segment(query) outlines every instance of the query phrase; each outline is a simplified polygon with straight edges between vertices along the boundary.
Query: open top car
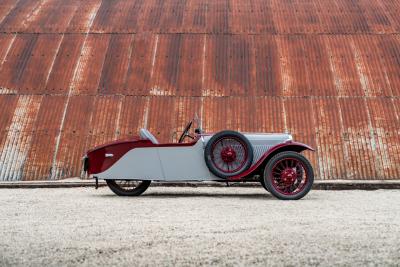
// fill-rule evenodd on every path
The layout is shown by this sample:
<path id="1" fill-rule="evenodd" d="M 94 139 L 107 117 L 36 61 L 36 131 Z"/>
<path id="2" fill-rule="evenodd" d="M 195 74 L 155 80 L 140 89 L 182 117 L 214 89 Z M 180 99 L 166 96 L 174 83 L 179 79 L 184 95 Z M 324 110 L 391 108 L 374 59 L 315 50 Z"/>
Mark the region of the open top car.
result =
<path id="1" fill-rule="evenodd" d="M 127 140 L 119 140 L 99 146 L 88 151 L 84 158 L 84 170 L 88 176 L 97 179 L 104 179 L 113 192 L 121 196 L 137 196 L 143 193 L 149 186 L 152 181 L 172 181 L 176 182 L 199 181 L 208 181 L 237 182 L 257 178 L 265 189 L 278 198 L 291 200 L 303 198 L 311 189 L 314 178 L 313 169 L 309 161 L 300 153 L 305 150 L 314 150 L 305 144 L 293 142 L 291 134 L 251 133 L 241 133 L 234 131 L 226 130 L 216 133 L 204 133 L 200 128 L 196 128 L 193 134 L 190 133 L 193 121 L 189 121 L 177 143 L 160 143 L 147 129 L 140 129 L 140 136 L 134 136 Z M 186 138 L 191 138 L 190 142 L 184 142 Z"/>

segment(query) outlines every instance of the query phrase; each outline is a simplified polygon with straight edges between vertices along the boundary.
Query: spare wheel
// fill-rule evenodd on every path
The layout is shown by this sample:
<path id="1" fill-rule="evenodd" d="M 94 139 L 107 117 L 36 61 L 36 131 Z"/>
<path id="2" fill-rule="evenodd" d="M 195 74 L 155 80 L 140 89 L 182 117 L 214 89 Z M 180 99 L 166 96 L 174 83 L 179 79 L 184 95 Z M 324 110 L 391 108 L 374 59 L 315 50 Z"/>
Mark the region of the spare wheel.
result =
<path id="1" fill-rule="evenodd" d="M 212 136 L 206 146 L 204 155 L 206 164 L 210 171 L 215 175 L 222 178 L 227 178 L 238 175 L 246 170 L 251 166 L 253 159 L 253 149 L 251 144 L 247 138 L 242 134 L 238 132 L 226 130 L 227 131 L 222 131 Z"/>

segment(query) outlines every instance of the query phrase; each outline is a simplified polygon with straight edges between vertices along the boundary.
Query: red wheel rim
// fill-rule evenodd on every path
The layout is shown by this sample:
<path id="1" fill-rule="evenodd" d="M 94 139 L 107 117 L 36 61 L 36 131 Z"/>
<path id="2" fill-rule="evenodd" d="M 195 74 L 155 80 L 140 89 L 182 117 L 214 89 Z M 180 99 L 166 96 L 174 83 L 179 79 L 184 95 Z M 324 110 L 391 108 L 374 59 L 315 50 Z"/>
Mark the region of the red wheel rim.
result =
<path id="1" fill-rule="evenodd" d="M 246 145 L 241 139 L 234 137 L 222 137 L 214 142 L 211 149 L 211 159 L 215 167 L 220 171 L 224 173 L 234 173 L 240 171 L 246 163 L 248 159 L 248 150 Z"/>
<path id="2" fill-rule="evenodd" d="M 275 163 L 272 169 L 271 176 L 272 184 L 275 189 L 280 193 L 286 195 L 295 195 L 301 192 L 305 188 L 308 178 L 308 174 L 304 164 L 299 160 L 295 158 L 284 158 Z"/>

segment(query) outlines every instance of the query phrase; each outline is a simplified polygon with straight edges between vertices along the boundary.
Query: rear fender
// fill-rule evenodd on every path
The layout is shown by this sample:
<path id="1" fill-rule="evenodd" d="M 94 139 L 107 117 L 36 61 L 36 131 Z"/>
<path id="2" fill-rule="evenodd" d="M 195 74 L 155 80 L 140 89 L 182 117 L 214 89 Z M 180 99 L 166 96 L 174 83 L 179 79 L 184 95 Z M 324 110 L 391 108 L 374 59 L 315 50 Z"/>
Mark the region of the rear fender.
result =
<path id="1" fill-rule="evenodd" d="M 269 161 L 272 157 L 281 152 L 288 151 L 293 151 L 299 153 L 300 153 L 306 150 L 315 151 L 313 148 L 305 144 L 297 142 L 289 141 L 288 142 L 282 143 L 272 147 L 252 166 L 247 170 L 244 172 L 236 176 L 230 178 L 229 180 L 239 180 L 244 178 L 253 176 L 257 174 L 261 173 L 265 166 Z"/>

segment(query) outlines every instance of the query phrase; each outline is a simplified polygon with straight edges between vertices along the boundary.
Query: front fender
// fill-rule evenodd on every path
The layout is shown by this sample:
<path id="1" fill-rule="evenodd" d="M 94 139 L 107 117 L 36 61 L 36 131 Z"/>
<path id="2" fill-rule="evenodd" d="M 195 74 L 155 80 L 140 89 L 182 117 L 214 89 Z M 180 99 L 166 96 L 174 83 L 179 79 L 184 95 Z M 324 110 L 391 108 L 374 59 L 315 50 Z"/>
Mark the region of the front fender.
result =
<path id="1" fill-rule="evenodd" d="M 242 173 L 236 176 L 230 177 L 229 181 L 230 180 L 235 181 L 233 180 L 238 180 L 255 175 L 255 174 L 259 173 L 260 169 L 262 169 L 272 157 L 278 153 L 286 151 L 294 151 L 299 153 L 306 150 L 315 151 L 313 148 L 305 144 L 297 142 L 291 141 L 287 141 L 287 142 L 276 145 L 271 148 L 254 164 L 248 169 Z"/>

